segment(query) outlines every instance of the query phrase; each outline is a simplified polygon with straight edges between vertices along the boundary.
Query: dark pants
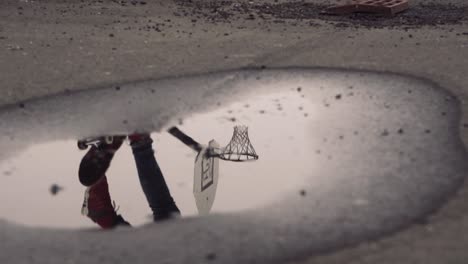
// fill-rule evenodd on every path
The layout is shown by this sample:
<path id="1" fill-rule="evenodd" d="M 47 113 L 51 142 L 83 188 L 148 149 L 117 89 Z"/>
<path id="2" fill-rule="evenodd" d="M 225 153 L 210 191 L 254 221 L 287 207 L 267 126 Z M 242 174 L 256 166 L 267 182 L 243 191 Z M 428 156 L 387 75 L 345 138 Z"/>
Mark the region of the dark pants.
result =
<path id="1" fill-rule="evenodd" d="M 162 173 L 156 161 L 152 147 L 152 140 L 150 139 L 132 145 L 132 151 L 134 156 L 140 182 L 142 188 L 151 209 L 153 213 L 154 221 L 158 221 L 167 219 L 180 214 L 180 212 L 171 195 Z"/>

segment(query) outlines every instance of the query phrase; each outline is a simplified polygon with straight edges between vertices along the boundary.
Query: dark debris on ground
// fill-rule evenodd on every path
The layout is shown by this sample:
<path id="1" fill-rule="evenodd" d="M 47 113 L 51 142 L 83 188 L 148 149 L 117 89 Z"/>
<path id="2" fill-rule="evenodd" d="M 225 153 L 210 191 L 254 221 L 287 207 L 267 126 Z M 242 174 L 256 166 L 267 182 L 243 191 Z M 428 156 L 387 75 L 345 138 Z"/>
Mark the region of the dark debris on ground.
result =
<path id="1" fill-rule="evenodd" d="M 283 23 L 288 20 L 322 20 L 330 23 L 338 27 L 364 27 L 373 28 L 396 27 L 407 27 L 411 28 L 425 26 L 449 25 L 458 24 L 468 20 L 468 5 L 462 7 L 452 4 L 444 4 L 428 2 L 423 4 L 411 5 L 409 9 L 393 17 L 380 15 L 359 13 L 339 16 L 326 15 L 321 12 L 331 6 L 328 5 L 299 1 L 280 3 L 265 3 L 253 1 L 240 1 L 222 0 L 218 1 L 192 0 L 176 0 L 184 15 L 194 15 L 209 21 L 216 22 L 228 22 L 233 19 L 260 20 L 271 20 L 277 23 Z"/>

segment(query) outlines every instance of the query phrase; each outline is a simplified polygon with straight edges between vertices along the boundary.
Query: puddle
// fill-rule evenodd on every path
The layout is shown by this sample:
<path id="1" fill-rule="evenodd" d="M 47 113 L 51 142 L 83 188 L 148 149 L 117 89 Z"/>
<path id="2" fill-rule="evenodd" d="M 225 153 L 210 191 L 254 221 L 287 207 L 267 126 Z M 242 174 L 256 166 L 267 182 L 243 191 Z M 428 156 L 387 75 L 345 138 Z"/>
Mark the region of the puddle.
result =
<path id="1" fill-rule="evenodd" d="M 5 107 L 0 111 L 1 179 L 5 190 L 1 194 L 0 218 L 34 226 L 75 227 L 93 225 L 79 214 L 84 188 L 80 186 L 77 177 L 78 164 L 84 152 L 76 150 L 75 139 L 93 135 L 128 133 L 136 129 L 154 132 L 156 155 L 174 197 L 186 218 L 166 225 L 155 225 L 157 235 L 151 236 L 151 245 L 158 244 L 159 248 L 140 246 L 138 252 L 171 263 L 182 263 L 188 259 L 204 259 L 206 254 L 214 251 L 222 263 L 270 263 L 275 259 L 290 260 L 294 257 L 327 251 L 393 232 L 425 217 L 443 204 L 459 188 L 467 170 L 465 149 L 458 135 L 458 125 L 460 117 L 458 101 L 446 91 L 427 81 L 398 75 L 367 72 L 314 69 L 288 69 L 284 70 L 236 71 L 128 84 L 54 96 Z M 251 142 L 260 158 L 256 162 L 238 163 L 221 161 L 218 188 L 212 214 L 205 217 L 196 217 L 196 209 L 192 194 L 192 184 L 194 152 L 164 131 L 174 125 L 204 144 L 214 138 L 223 146 L 230 141 L 233 126 L 238 124 L 248 125 Z M 134 224 L 146 223 L 149 212 L 141 190 L 128 146 L 124 146 L 116 155 L 108 174 L 112 197 L 120 207 L 120 212 Z M 110 245 L 105 248 L 132 246 L 134 241 L 143 241 L 150 229 L 135 229 L 135 237 Z M 74 246 L 66 240 L 66 233 L 55 231 L 53 239 L 65 253 Z M 183 254 L 171 254 L 173 249 L 183 247 L 189 250 L 194 243 L 200 246 Z M 51 195 L 50 188 L 54 184 L 64 189 L 55 187 L 57 195 Z M 256 249 L 240 255 L 247 247 Z M 50 236 L 46 231 L 41 236 Z"/>
<path id="2" fill-rule="evenodd" d="M 289 192 L 301 192 L 309 173 L 317 165 L 309 161 L 316 156 L 315 150 L 303 146 L 309 140 L 305 132 L 308 124 L 315 119 L 318 106 L 305 99 L 296 91 L 291 91 L 257 97 L 204 114 L 195 115 L 188 119 L 179 121 L 178 127 L 205 145 L 212 138 L 225 145 L 230 141 L 234 126 L 241 124 L 249 126 L 249 137 L 261 158 L 257 161 L 244 163 L 220 161 L 220 177 L 215 202 L 210 213 L 236 212 L 265 206 L 274 201 L 278 201 Z M 17 186 L 17 188 L 8 188 L 0 194 L 1 201 L 16 201 L 2 205 L 0 213 L 5 219 L 31 226 L 62 227 L 72 227 L 95 226 L 90 220 L 80 215 L 80 211 L 85 188 L 78 181 L 78 166 L 86 151 L 80 151 L 76 145 L 76 140 L 61 140 L 32 145 L 17 155 L 0 163 L 0 172 L 3 172 L 2 186 Z M 194 164 L 196 153 L 168 133 L 152 133 L 157 159 L 176 202 L 184 217 L 198 216 L 193 193 Z M 119 207 L 119 212 L 133 225 L 140 225 L 151 221 L 150 211 L 140 186 L 133 156 L 127 142 L 117 153 L 107 174 L 111 196 Z"/>

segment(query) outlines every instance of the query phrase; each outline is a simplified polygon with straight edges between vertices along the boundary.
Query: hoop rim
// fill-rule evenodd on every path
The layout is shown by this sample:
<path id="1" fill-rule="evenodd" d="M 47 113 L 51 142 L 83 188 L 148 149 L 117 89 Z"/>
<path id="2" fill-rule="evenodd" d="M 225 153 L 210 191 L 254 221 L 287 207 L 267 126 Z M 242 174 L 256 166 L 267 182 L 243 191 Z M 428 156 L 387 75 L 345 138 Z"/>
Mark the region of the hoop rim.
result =
<path id="1" fill-rule="evenodd" d="M 258 160 L 258 156 L 254 156 L 254 158 L 248 159 L 231 159 L 225 158 L 218 156 L 216 156 L 220 159 L 225 161 L 238 162 L 250 162 Z"/>
<path id="2" fill-rule="evenodd" d="M 217 153 L 214 155 L 213 156 L 217 157 L 220 159 L 227 161 L 243 162 L 248 161 L 253 161 L 258 160 L 258 155 L 249 153 L 235 153 L 232 152 L 228 153 Z M 227 158 L 231 156 L 235 156 L 237 158 L 229 159 L 231 158 Z"/>

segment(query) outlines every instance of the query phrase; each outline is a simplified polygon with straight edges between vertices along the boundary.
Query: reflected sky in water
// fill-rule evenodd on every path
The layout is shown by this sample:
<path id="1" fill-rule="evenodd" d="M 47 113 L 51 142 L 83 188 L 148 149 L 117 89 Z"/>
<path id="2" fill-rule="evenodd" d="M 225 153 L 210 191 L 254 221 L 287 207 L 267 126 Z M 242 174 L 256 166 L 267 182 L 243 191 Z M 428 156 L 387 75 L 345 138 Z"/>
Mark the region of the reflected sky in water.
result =
<path id="1" fill-rule="evenodd" d="M 221 161 L 219 183 L 212 213 L 222 213 L 253 209 L 268 205 L 280 200 L 288 193 L 304 194 L 302 187 L 306 180 L 308 174 L 315 166 L 314 157 L 318 155 L 310 140 L 306 136 L 307 127 L 317 116 L 316 106 L 306 99 L 299 89 L 292 89 L 288 92 L 254 97 L 247 101 L 238 102 L 209 113 L 197 114 L 179 122 L 179 128 L 201 143 L 206 144 L 213 138 L 223 146 L 227 144 L 231 138 L 234 126 L 240 124 L 249 126 L 249 137 L 257 153 L 260 157 L 258 161 L 241 163 Z M 75 139 L 51 142 L 39 143 L 30 147 L 18 155 L 0 163 L 0 169 L 3 186 L 8 186 L 0 195 L 0 200 L 9 201 L 0 205 L 0 216 L 5 219 L 32 226 L 65 227 L 77 227 L 96 226 L 90 220 L 80 214 L 85 188 L 78 181 L 78 167 L 81 159 L 86 152 L 78 150 Z M 174 198 L 184 217 L 198 216 L 192 191 L 194 163 L 196 153 L 167 133 L 153 133 L 155 154 Z M 118 212 L 133 225 L 140 225 L 150 221 L 150 211 L 138 180 L 135 164 L 128 144 L 124 144 L 115 157 L 107 173 L 111 197 L 119 207 Z M 54 183 L 63 188 L 54 195 L 49 191 Z"/>

